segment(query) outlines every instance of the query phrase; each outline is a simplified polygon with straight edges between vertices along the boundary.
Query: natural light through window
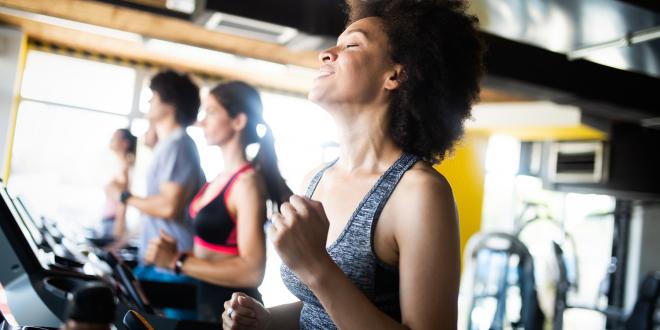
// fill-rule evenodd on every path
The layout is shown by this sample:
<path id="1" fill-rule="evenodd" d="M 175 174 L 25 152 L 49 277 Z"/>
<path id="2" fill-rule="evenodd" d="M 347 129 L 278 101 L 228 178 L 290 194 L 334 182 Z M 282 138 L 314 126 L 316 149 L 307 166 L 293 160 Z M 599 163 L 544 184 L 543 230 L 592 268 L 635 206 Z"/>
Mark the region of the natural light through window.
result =
<path id="1" fill-rule="evenodd" d="M 36 51 L 32 51 L 28 54 L 21 92 L 22 97 L 89 109 L 105 111 L 120 114 L 128 114 L 131 110 L 135 79 L 135 70 L 131 68 L 70 57 Z"/>

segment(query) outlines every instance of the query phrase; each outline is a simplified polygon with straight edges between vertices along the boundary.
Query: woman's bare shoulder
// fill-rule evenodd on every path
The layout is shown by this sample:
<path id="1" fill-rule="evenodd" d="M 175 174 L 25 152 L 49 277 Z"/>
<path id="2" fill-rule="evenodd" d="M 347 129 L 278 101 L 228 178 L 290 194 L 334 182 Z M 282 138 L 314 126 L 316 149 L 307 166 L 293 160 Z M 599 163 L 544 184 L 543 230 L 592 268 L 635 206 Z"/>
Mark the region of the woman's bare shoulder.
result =
<path id="1" fill-rule="evenodd" d="M 430 194 L 435 195 L 439 194 L 443 195 L 452 194 L 450 184 L 446 178 L 431 165 L 423 160 L 414 165 L 411 169 L 407 171 L 400 181 L 399 186 L 408 193 L 416 194 Z"/>
<path id="2" fill-rule="evenodd" d="M 407 219 L 407 223 L 416 222 L 425 227 L 433 223 L 433 226 L 439 226 L 451 225 L 456 220 L 456 208 L 451 186 L 447 179 L 433 168 L 430 164 L 423 162 L 418 162 L 415 166 L 405 173 L 388 203 L 393 203 L 391 209 L 397 218 L 403 217 Z"/>
<path id="3" fill-rule="evenodd" d="M 233 188 L 234 191 L 240 191 L 241 193 L 250 192 L 258 192 L 260 195 L 265 193 L 265 183 L 263 178 L 259 172 L 253 169 L 247 171 L 243 173 L 237 178 Z"/>

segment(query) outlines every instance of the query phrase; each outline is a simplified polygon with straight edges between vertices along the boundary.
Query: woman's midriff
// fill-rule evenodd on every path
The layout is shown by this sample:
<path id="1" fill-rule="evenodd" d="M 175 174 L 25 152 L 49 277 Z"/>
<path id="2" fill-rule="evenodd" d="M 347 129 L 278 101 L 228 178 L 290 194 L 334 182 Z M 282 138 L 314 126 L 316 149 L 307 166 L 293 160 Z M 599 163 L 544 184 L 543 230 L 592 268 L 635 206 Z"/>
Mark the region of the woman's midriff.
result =
<path id="1" fill-rule="evenodd" d="M 196 244 L 194 247 L 194 253 L 195 257 L 201 258 L 207 260 L 213 261 L 222 260 L 235 257 L 237 256 L 233 254 L 227 254 L 215 251 Z"/>

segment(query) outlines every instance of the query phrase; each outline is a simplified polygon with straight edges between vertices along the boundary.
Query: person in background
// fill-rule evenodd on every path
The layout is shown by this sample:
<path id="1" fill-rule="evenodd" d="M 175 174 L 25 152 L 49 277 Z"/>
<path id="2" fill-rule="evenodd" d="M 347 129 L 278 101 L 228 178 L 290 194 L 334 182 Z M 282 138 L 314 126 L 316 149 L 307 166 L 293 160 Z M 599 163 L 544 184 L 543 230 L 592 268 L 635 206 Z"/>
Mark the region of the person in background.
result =
<path id="1" fill-rule="evenodd" d="M 283 262 L 281 272 L 284 283 L 301 301 L 267 309 L 250 297 L 236 292 L 227 303 L 223 318 L 223 329 L 456 329 L 460 270 L 458 217 L 452 190 L 447 180 L 432 167 L 446 156 L 463 133 L 463 124 L 479 94 L 480 77 L 483 71 L 483 46 L 475 17 L 466 13 L 466 1 L 419 0 L 355 1 L 350 24 L 338 38 L 337 45 L 319 53 L 320 70 L 307 97 L 329 112 L 339 128 L 340 158 L 321 166 L 306 178 L 308 184 L 305 196 L 294 196 L 280 208 L 281 214 L 274 214 L 268 234 Z"/>
<path id="2" fill-rule="evenodd" d="M 169 268 L 199 280 L 197 294 L 199 319 L 207 321 L 218 321 L 223 310 L 223 303 L 231 297 L 232 292 L 239 291 L 261 302 L 261 296 L 257 289 L 264 276 L 266 257 L 265 237 L 263 226 L 266 219 L 266 203 L 268 199 L 277 205 L 286 201 L 291 194 L 279 171 L 272 133 L 264 121 L 262 114 L 262 105 L 258 90 L 242 82 L 234 81 L 218 85 L 212 89 L 206 100 L 205 116 L 201 122 L 207 142 L 220 148 L 225 170 L 201 189 L 193 200 L 188 211 L 193 220 L 195 230 L 194 249 L 193 253 L 177 249 L 176 239 L 164 233 L 151 241 L 145 257 L 146 262 Z M 259 144 L 259 150 L 253 160 L 249 161 L 246 152 L 248 145 Z"/>
<path id="3" fill-rule="evenodd" d="M 126 206 L 110 196 L 112 187 L 116 186 L 121 187 L 121 190 L 127 190 L 130 186 L 130 179 L 132 170 L 135 164 L 137 143 L 137 138 L 127 129 L 118 129 L 113 133 L 109 147 L 112 152 L 117 158 L 119 166 L 110 183 L 105 187 L 111 191 L 106 192 L 106 202 L 103 214 L 100 238 L 118 240 L 122 240 L 126 230 Z"/>
<path id="4" fill-rule="evenodd" d="M 149 241 L 160 236 L 161 232 L 177 240 L 177 251 L 191 251 L 193 246 L 193 229 L 187 209 L 195 194 L 205 182 L 205 177 L 201 168 L 198 151 L 193 140 L 186 132 L 186 128 L 196 121 L 200 105 L 199 89 L 187 75 L 171 71 L 163 71 L 154 76 L 150 83 L 150 88 L 153 93 L 148 114 L 148 118 L 156 133 L 157 140 L 146 178 L 146 196 L 142 197 L 136 196 L 116 184 L 113 188 L 114 196 L 124 204 L 138 209 L 142 214 L 141 222 L 143 226 L 138 247 L 138 260 L 143 261 Z M 143 280 L 170 282 L 181 282 L 194 283 L 189 277 L 176 274 L 167 268 L 159 268 L 142 263 L 134 271 L 137 278 Z M 170 317 L 180 317 L 171 313 Z"/>
<path id="5" fill-rule="evenodd" d="M 141 142 L 148 148 L 146 149 L 141 149 L 138 157 L 135 158 L 135 163 L 133 167 L 136 169 L 147 168 L 141 165 L 143 163 L 146 165 L 152 157 L 153 150 L 158 140 L 154 126 L 150 123 L 146 132 L 142 136 Z M 115 253 L 119 253 L 124 248 L 130 245 L 130 241 L 134 238 L 134 234 L 138 234 L 137 232 L 131 233 L 126 231 L 129 228 L 124 228 L 122 235 L 113 237 L 113 242 L 105 246 L 104 249 Z M 111 200 L 117 204 L 124 205 L 114 200 Z M 142 175 L 145 173 L 135 173 L 135 175 Z"/>

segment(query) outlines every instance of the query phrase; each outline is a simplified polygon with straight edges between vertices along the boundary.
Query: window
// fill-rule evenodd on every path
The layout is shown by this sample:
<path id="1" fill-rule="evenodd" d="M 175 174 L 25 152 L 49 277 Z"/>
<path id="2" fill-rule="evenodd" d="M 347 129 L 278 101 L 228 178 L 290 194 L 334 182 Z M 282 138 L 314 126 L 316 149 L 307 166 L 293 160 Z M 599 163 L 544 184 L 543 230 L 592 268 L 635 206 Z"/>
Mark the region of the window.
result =
<path id="1" fill-rule="evenodd" d="M 287 182 L 294 192 L 298 192 L 303 179 L 306 174 L 324 161 L 330 161 L 339 155 L 335 125 L 329 114 L 319 107 L 305 99 L 271 93 L 261 92 L 264 105 L 264 118 L 274 132 L 276 149 L 282 173 Z"/>
<path id="2" fill-rule="evenodd" d="M 66 225 L 92 227 L 99 222 L 105 197 L 102 188 L 113 173 L 115 161 L 107 147 L 114 130 L 128 126 L 133 99 L 136 71 L 131 68 L 37 51 L 29 51 L 26 61 L 14 141 L 9 189 L 15 194 L 24 196 L 36 213 L 51 217 Z"/>
<path id="3" fill-rule="evenodd" d="M 30 51 L 28 55 L 21 90 L 21 96 L 28 99 L 44 101 L 71 106 L 120 114 L 130 114 L 132 105 L 135 77 L 135 70 L 130 68 L 60 55 L 35 51 Z"/>

